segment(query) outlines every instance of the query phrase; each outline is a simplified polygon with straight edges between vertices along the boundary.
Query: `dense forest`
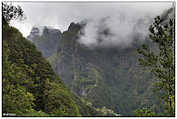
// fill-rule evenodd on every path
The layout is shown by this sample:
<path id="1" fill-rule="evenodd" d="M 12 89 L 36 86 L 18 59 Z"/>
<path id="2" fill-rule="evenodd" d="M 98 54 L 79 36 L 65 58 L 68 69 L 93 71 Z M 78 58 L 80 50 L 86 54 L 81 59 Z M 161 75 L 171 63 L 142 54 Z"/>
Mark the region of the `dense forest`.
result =
<path id="1" fill-rule="evenodd" d="M 3 49 L 3 68 L 2 76 L 3 90 L 3 116 L 8 116 L 8 114 L 16 114 L 14 116 L 174 116 L 175 105 L 174 100 L 175 96 L 174 57 L 174 9 L 172 8 L 155 18 L 149 27 L 149 36 L 142 41 L 139 36 L 139 34 L 135 34 L 131 45 L 127 48 L 115 47 L 101 47 L 91 48 L 79 43 L 77 39 L 82 36 L 82 29 L 86 26 L 87 22 L 73 23 L 70 24 L 67 31 L 62 32 L 59 30 L 45 26 L 41 35 L 39 27 L 33 27 L 30 34 L 27 39 L 15 28 L 9 25 L 10 20 L 22 19 L 24 13 L 20 6 L 17 7 L 3 3 L 2 29 Z M 103 35 L 108 35 L 108 31 L 103 31 Z"/>
<path id="2" fill-rule="evenodd" d="M 15 28 L 10 26 L 4 16 L 3 19 L 3 114 L 16 114 L 14 116 L 119 116 L 111 110 L 107 109 L 104 107 L 100 109 L 92 107 L 89 103 L 75 95 L 64 86 L 64 83 L 54 71 L 49 63 L 36 48 L 31 42 L 24 38 L 20 32 Z M 14 9 L 14 6 L 8 6 L 10 10 L 10 7 Z"/>

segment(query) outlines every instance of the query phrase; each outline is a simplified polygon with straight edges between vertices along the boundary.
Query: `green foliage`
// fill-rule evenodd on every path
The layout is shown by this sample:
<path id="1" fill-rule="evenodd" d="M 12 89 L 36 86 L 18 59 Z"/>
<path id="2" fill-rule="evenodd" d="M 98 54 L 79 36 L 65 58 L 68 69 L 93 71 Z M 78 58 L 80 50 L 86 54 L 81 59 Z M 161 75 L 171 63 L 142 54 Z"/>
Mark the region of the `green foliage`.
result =
<path id="1" fill-rule="evenodd" d="M 109 109 L 108 110 L 105 106 L 101 108 L 97 108 L 96 110 L 102 112 L 100 113 L 104 113 L 100 116 L 114 116 L 118 117 L 122 115 L 118 114 L 116 114 L 113 110 Z"/>
<path id="2" fill-rule="evenodd" d="M 64 85 L 63 81 L 56 75 L 52 69 L 51 65 L 45 59 L 42 55 L 31 42 L 22 37 L 22 34 L 15 28 L 11 27 L 7 24 L 3 24 L 3 113 L 12 113 L 16 116 L 93 116 L 99 114 L 94 107 L 88 105 L 81 101 L 81 99 L 76 96 L 69 91 Z"/>
<path id="3" fill-rule="evenodd" d="M 46 116 L 44 117 L 49 116 L 51 115 L 45 113 L 41 111 L 37 111 L 33 109 L 32 109 L 28 111 L 22 116 L 28 116 L 35 117 L 39 117 Z"/>
<path id="4" fill-rule="evenodd" d="M 157 116 L 153 110 L 151 109 L 145 108 L 141 108 L 143 109 L 138 109 L 134 111 L 136 117 L 137 116 L 144 117 L 149 116 L 147 117 Z"/>
<path id="5" fill-rule="evenodd" d="M 6 113 L 13 113 L 17 115 L 15 116 L 19 116 L 31 110 L 34 105 L 33 100 L 34 102 L 34 97 L 31 93 L 27 91 L 25 87 L 20 84 L 23 84 L 23 80 L 25 77 L 23 70 L 14 63 L 12 63 L 8 60 L 8 56 L 10 52 L 9 48 L 8 50 L 8 45 L 5 40 L 3 43 L 3 53 L 6 55 L 3 55 L 3 75 L 2 73 L 3 79 L 3 112 Z"/>
<path id="6" fill-rule="evenodd" d="M 71 23 L 67 31 L 63 32 L 60 44 L 57 52 L 53 52 L 53 54 L 48 59 L 53 66 L 55 72 L 61 76 L 65 83 L 74 93 L 90 102 L 87 106 L 83 102 L 76 100 L 79 105 L 79 110 L 81 113 L 81 115 L 95 115 L 96 111 L 93 109 L 87 107 L 95 107 L 100 109 L 105 106 L 105 107 L 113 110 L 117 113 L 119 113 L 124 116 L 134 116 L 133 111 L 135 109 L 154 105 L 152 104 L 157 104 L 158 108 L 154 113 L 164 112 L 164 107 L 162 102 L 159 96 L 154 93 L 153 86 L 154 80 L 151 72 L 143 69 L 138 64 L 137 58 L 138 58 L 137 48 L 140 47 L 142 42 L 140 42 L 135 38 L 131 46 L 125 49 L 122 49 L 118 47 L 112 48 L 96 48 L 90 49 L 81 44 L 77 42 L 79 34 L 82 34 L 82 24 Z M 155 45 L 149 40 L 142 41 L 147 45 L 150 45 L 151 51 L 158 51 Z M 41 42 L 45 41 L 46 39 L 41 37 L 41 39 L 37 39 Z M 44 47 L 41 51 L 46 50 L 45 45 Z M 146 45 L 144 48 L 146 49 Z"/>
<path id="7" fill-rule="evenodd" d="M 18 116 L 81 116 L 77 105 L 76 105 L 71 92 L 65 87 L 63 82 L 53 71 L 51 66 L 45 59 L 32 43 L 23 38 L 20 32 L 16 28 L 11 27 L 7 24 L 3 24 L 3 113 L 12 113 Z"/>
<path id="8" fill-rule="evenodd" d="M 134 110 L 148 104 L 149 105 L 156 104 L 161 105 L 158 96 L 153 94 L 152 85 L 153 81 L 152 78 L 152 74 L 148 71 L 142 70 L 138 64 L 137 57 L 138 59 L 137 47 L 141 45 L 136 43 L 136 48 L 134 45 L 128 49 L 114 48 L 100 48 L 90 49 L 81 44 L 77 43 L 77 38 L 80 31 L 79 27 L 82 25 L 76 24 L 71 24 L 69 29 L 62 34 L 62 38 L 61 43 L 56 54 L 56 56 L 54 55 L 48 59 L 51 63 L 56 73 L 57 73 L 61 76 L 65 83 L 74 93 L 92 103 L 92 107 L 100 108 L 105 107 L 113 110 L 117 113 L 119 113 L 124 116 L 133 116 L 133 110 Z M 163 111 L 163 108 L 158 110 L 158 112 Z M 146 40 L 146 44 L 150 44 Z"/>
<path id="9" fill-rule="evenodd" d="M 45 85 L 44 89 L 45 87 L 44 95 L 45 99 L 44 99 L 45 101 L 45 105 L 44 110 L 50 114 L 52 114 L 58 116 L 82 116 L 79 113 L 79 111 L 77 106 L 70 96 L 71 96 L 71 95 L 68 90 L 67 90 L 62 86 L 54 82 L 51 82 L 48 80 L 45 81 Z"/>
<path id="10" fill-rule="evenodd" d="M 175 77 L 174 72 L 175 71 L 174 62 L 174 20 L 170 19 L 169 23 L 167 24 L 162 24 L 161 21 L 160 17 L 156 17 L 154 23 L 150 26 L 149 30 L 150 32 L 150 36 L 149 36 L 152 41 L 158 45 L 158 47 L 159 51 L 157 52 L 152 51 L 148 46 L 144 45 L 143 45 L 141 49 L 138 49 L 139 55 L 140 53 L 143 57 L 139 59 L 140 64 L 151 69 L 151 71 L 154 75 L 156 79 L 155 83 L 155 87 L 156 91 L 160 94 L 161 98 L 164 102 L 166 110 L 165 116 L 174 116 L 175 110 L 174 102 L 175 98 Z"/>

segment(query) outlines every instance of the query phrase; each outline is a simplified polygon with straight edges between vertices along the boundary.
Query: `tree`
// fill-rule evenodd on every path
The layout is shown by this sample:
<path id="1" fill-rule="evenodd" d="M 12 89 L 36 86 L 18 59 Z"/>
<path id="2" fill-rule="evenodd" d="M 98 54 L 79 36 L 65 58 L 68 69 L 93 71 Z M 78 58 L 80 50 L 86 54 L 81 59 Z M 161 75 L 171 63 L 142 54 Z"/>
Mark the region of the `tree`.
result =
<path id="1" fill-rule="evenodd" d="M 174 53 L 174 20 L 172 19 L 169 20 L 169 23 L 165 24 L 163 24 L 163 23 L 159 16 L 157 18 L 156 16 L 154 23 L 150 26 L 149 30 L 150 32 L 150 36 L 149 34 L 150 40 L 152 40 L 158 47 L 158 51 L 156 52 L 152 49 L 145 45 L 142 46 L 142 48 L 138 49 L 138 53 L 142 56 L 139 60 L 140 65 L 142 65 L 146 67 L 149 67 L 151 71 L 155 77 L 156 81 L 155 82 L 155 88 L 158 93 L 160 93 L 161 98 L 165 105 L 165 112 L 166 110 L 165 116 L 174 116 L 175 110 L 175 102 L 174 104 L 175 98 L 175 79 Z"/>
<path id="2" fill-rule="evenodd" d="M 22 20 L 26 17 L 24 17 L 24 12 L 20 6 L 18 5 L 17 7 L 12 5 L 13 4 L 9 4 L 6 2 L 2 2 L 2 16 L 3 14 L 2 18 L 4 23 L 5 21 L 9 23 L 11 20 L 18 20 L 16 19 Z"/>
<path id="3" fill-rule="evenodd" d="M 25 79 L 26 77 L 22 68 L 17 66 L 17 64 L 9 61 L 9 56 L 10 52 L 9 47 L 6 41 L 4 41 L 3 44 L 3 53 L 4 53 L 2 58 L 3 60 L 3 64 L 2 69 L 3 67 L 2 77 L 3 89 L 2 87 L 3 98 L 2 103 L 3 101 L 3 113 L 12 113 L 16 115 L 14 116 L 18 116 L 28 112 L 30 112 L 30 111 L 34 105 L 33 100 L 34 102 L 34 96 L 29 92 L 27 90 L 22 84 L 24 81 L 20 80 L 21 79 Z"/>
<path id="4" fill-rule="evenodd" d="M 151 109 L 149 109 L 145 107 L 144 108 L 135 110 L 135 112 L 134 110 L 135 116 L 145 117 L 146 116 L 155 116 L 155 112 Z"/>

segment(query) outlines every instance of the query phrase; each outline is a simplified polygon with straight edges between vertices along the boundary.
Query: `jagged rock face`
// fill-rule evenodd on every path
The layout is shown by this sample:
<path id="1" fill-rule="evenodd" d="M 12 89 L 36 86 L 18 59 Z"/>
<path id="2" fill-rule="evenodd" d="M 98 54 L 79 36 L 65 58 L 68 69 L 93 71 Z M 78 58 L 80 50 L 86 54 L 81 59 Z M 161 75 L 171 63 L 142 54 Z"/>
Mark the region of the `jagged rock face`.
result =
<path id="1" fill-rule="evenodd" d="M 83 25 L 71 23 L 67 31 L 63 32 L 59 41 L 57 51 L 52 53 L 48 59 L 52 65 L 55 72 L 61 76 L 67 86 L 75 93 L 81 97 L 85 98 L 89 101 L 93 103 L 94 106 L 99 107 L 105 106 L 108 108 L 112 109 L 117 113 L 128 116 L 133 116 L 133 110 L 146 105 L 150 106 L 153 104 L 161 105 L 159 99 L 154 93 L 152 89 L 153 83 L 153 78 L 149 71 L 144 70 L 138 63 L 138 58 L 137 49 L 144 43 L 148 45 L 156 51 L 157 50 L 156 46 L 151 43 L 148 38 L 143 42 L 139 42 L 139 34 L 135 35 L 134 40 L 131 46 L 123 49 L 118 47 L 106 47 L 96 48 L 92 49 L 78 42 L 82 29 Z M 44 52 L 45 48 L 43 50 L 41 47 L 41 51 Z M 164 111 L 162 109 L 157 111 Z"/>
<path id="2" fill-rule="evenodd" d="M 42 52 L 43 56 L 47 58 L 57 51 L 57 49 L 60 43 L 61 37 L 61 31 L 57 29 L 52 29 L 47 27 L 43 27 L 42 29 L 37 27 L 33 27 L 30 34 L 27 38 L 29 40 L 33 42 L 36 46 L 38 50 Z"/>
<path id="3" fill-rule="evenodd" d="M 48 58 L 52 65 L 56 73 L 60 75 L 64 81 L 67 86 L 75 93 L 81 97 L 85 98 L 91 102 L 92 102 L 94 106 L 99 107 L 105 106 L 109 108 L 114 110 L 114 111 L 123 115 L 133 115 L 133 110 L 144 105 L 142 101 L 146 100 L 146 104 L 153 104 L 153 102 L 158 100 L 153 95 L 153 91 L 151 90 L 152 86 L 152 77 L 149 72 L 145 72 L 138 64 L 138 55 L 136 49 L 142 44 L 138 44 L 139 42 L 134 41 L 135 43 L 128 48 L 124 49 L 118 47 L 102 48 L 97 48 L 91 49 L 82 44 L 77 41 L 79 37 L 78 35 L 82 27 L 78 24 L 72 23 L 67 31 L 62 34 L 62 38 L 60 46 L 58 48 L 57 53 Z M 144 43 L 151 44 L 148 40 Z"/>
<path id="4" fill-rule="evenodd" d="M 40 30 L 36 27 L 33 27 L 29 36 L 27 36 L 27 39 L 32 41 L 33 39 L 34 38 L 40 34 Z"/>

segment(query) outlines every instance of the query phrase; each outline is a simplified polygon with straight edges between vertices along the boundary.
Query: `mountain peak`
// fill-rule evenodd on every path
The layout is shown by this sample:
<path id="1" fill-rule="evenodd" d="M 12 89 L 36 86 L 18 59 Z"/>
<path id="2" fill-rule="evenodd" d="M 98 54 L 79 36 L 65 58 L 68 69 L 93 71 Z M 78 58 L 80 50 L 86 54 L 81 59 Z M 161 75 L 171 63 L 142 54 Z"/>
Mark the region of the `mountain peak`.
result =
<path id="1" fill-rule="evenodd" d="M 82 26 L 78 23 L 75 23 L 73 22 L 69 25 L 68 30 L 69 31 L 70 31 L 74 29 L 80 29 L 81 27 Z"/>
<path id="2" fill-rule="evenodd" d="M 49 26 L 33 26 L 31 30 L 29 37 L 28 35 L 27 38 L 28 40 L 32 40 L 35 36 L 40 36 L 48 34 L 56 35 L 57 34 L 61 35 L 62 34 L 60 30 Z"/>
<path id="3" fill-rule="evenodd" d="M 26 38 L 29 40 L 33 42 L 36 46 L 39 51 L 41 51 L 45 58 L 49 57 L 51 54 L 52 56 L 52 53 L 56 52 L 57 48 L 60 43 L 62 33 L 61 32 L 59 29 L 51 28 L 53 27 L 43 26 L 34 26 L 31 31 L 30 35 Z"/>

